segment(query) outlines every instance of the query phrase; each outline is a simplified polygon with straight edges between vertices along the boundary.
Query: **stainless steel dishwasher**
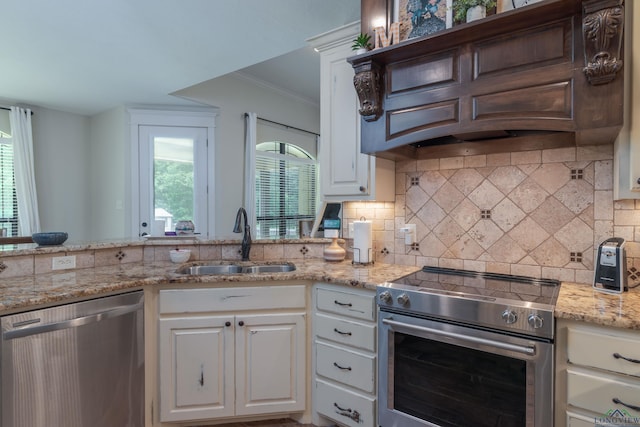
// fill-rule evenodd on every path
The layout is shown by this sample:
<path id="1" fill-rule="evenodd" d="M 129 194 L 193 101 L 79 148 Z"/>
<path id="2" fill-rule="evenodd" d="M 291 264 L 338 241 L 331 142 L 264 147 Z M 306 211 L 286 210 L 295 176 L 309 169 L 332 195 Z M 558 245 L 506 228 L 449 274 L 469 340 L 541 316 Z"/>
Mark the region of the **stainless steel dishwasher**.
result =
<path id="1" fill-rule="evenodd" d="M 1 356 L 1 427 L 142 427 L 144 423 L 144 390 L 143 291 L 139 291 L 2 317 L 0 322 L 2 333 Z"/>

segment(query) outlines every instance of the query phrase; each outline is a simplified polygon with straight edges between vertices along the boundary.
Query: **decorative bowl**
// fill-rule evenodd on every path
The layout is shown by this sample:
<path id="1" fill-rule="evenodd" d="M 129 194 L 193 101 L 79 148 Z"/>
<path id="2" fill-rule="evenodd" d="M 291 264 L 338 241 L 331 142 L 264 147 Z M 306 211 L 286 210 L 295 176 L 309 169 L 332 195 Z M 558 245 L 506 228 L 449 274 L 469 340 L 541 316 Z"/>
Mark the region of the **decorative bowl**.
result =
<path id="1" fill-rule="evenodd" d="M 68 237 L 68 233 L 64 232 L 41 232 L 32 234 L 32 238 L 34 242 L 41 246 L 46 246 L 61 245 L 66 241 Z"/>
<path id="2" fill-rule="evenodd" d="M 171 250 L 169 254 L 170 256 L 171 261 L 175 263 L 183 263 L 189 260 L 190 259 L 191 251 L 186 249 L 174 249 L 176 250 Z"/>
<path id="3" fill-rule="evenodd" d="M 195 230 L 195 226 L 193 222 L 190 220 L 181 220 L 176 223 L 175 227 L 175 231 L 177 235 L 189 235 L 193 234 Z"/>

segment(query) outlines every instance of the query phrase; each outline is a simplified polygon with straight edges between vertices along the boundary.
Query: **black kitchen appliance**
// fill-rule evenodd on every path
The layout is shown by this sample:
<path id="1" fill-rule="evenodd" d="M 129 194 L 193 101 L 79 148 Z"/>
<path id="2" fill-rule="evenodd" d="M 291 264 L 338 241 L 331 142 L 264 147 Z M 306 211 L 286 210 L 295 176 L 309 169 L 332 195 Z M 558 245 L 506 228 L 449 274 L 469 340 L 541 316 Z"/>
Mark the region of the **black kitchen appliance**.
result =
<path id="1" fill-rule="evenodd" d="M 602 242 L 599 246 L 595 264 L 595 271 L 593 287 L 600 291 L 612 293 L 621 293 L 628 290 L 627 277 L 625 242 L 623 238 L 613 237 Z"/>

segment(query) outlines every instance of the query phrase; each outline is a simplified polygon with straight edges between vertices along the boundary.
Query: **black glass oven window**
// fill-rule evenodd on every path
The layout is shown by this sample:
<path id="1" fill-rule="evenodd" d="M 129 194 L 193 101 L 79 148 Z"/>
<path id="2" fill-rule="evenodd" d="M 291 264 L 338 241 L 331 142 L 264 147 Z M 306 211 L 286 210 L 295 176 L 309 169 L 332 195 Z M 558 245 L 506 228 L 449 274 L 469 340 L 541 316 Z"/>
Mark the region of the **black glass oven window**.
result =
<path id="1" fill-rule="evenodd" d="M 511 358 L 403 334 L 395 333 L 394 386 L 393 396 L 395 409 L 443 427 L 497 427 L 526 426 L 526 362 Z"/>

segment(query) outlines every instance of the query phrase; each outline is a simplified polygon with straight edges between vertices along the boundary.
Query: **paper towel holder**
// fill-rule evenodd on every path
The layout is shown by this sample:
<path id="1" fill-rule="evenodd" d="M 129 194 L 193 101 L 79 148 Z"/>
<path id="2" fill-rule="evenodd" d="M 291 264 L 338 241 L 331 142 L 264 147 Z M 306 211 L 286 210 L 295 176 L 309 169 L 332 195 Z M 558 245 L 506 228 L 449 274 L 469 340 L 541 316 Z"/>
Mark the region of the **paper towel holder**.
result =
<path id="1" fill-rule="evenodd" d="M 355 257 L 354 255 L 354 259 L 352 259 L 352 265 L 363 265 L 363 266 L 375 264 L 372 255 L 374 254 L 372 253 L 373 249 L 372 248 L 368 248 L 368 253 L 369 257 L 367 258 L 371 261 L 365 262 L 357 262 L 355 261 Z M 350 248 L 353 249 L 355 255 L 355 251 L 358 251 L 358 259 L 363 259 L 360 255 L 360 248 L 357 248 L 353 246 Z"/>
<path id="2" fill-rule="evenodd" d="M 355 261 L 356 258 L 359 260 L 363 259 L 360 253 L 361 249 L 357 247 L 351 245 L 351 249 L 355 252 L 354 253 L 352 261 L 352 265 L 364 265 L 362 266 L 370 265 L 374 264 L 373 255 L 373 248 L 367 248 L 368 253 L 367 254 L 367 259 L 370 261 L 365 262 Z M 366 221 L 366 217 L 361 215 L 360 220 L 361 221 Z M 356 257 L 356 250 L 358 256 Z"/>

